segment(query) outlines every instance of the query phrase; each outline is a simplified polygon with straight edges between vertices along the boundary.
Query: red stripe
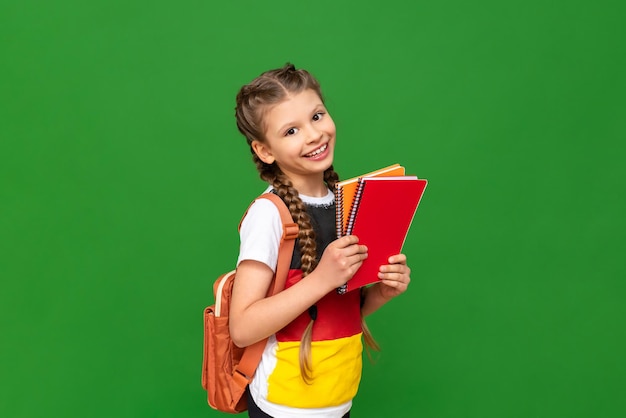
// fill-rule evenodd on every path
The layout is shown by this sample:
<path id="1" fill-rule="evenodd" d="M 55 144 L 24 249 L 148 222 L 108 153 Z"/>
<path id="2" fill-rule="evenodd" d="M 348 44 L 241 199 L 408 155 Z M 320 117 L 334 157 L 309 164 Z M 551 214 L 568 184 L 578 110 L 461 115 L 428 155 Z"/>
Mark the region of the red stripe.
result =
<path id="1" fill-rule="evenodd" d="M 356 290 L 340 296 L 334 289 L 317 303 L 318 316 L 313 328 L 313 341 L 319 341 L 330 340 L 352 336 L 361 333 L 360 292 Z M 306 311 L 276 334 L 277 340 L 283 342 L 300 340 L 304 331 L 310 320 L 310 314 Z M 288 276 L 285 287 L 287 288 L 298 282 L 301 278 L 302 274 L 301 270 L 290 270 Z"/>

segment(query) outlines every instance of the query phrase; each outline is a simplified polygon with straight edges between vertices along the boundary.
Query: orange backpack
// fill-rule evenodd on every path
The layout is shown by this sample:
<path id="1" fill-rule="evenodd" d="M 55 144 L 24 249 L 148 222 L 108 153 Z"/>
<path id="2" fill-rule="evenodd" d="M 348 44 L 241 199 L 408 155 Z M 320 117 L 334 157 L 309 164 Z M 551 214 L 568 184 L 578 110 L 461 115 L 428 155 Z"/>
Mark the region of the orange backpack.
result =
<path id="1" fill-rule="evenodd" d="M 244 348 L 237 347 L 230 338 L 228 316 L 233 283 L 236 273 L 235 269 L 218 277 L 213 286 L 215 303 L 204 310 L 204 344 L 202 374 L 202 386 L 207 392 L 208 402 L 211 407 L 220 411 L 231 413 L 239 413 L 247 410 L 246 387 L 251 382 L 262 355 L 267 339 L 263 340 Z M 279 211 L 283 228 L 276 271 L 267 295 L 270 296 L 283 290 L 289 269 L 294 245 L 299 230 L 284 202 L 274 193 L 266 193 L 258 197 L 268 199 L 274 203 Z"/>

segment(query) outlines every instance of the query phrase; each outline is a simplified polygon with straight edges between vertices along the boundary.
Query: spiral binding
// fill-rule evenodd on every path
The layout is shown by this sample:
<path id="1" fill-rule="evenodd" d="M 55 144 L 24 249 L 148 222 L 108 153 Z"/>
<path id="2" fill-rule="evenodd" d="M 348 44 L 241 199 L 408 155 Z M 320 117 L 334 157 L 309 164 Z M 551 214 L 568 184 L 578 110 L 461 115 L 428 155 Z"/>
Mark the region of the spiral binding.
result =
<path id="1" fill-rule="evenodd" d="M 353 203 L 350 211 L 350 215 L 348 220 L 348 224 L 346 228 L 346 235 L 350 235 L 352 232 L 361 197 L 365 186 L 365 182 L 362 177 L 358 179 L 358 184 Z"/>
<path id="2" fill-rule="evenodd" d="M 343 237 L 343 211 L 344 209 L 343 188 L 336 184 L 335 189 L 335 194 L 336 216 L 336 230 L 337 238 Z"/>

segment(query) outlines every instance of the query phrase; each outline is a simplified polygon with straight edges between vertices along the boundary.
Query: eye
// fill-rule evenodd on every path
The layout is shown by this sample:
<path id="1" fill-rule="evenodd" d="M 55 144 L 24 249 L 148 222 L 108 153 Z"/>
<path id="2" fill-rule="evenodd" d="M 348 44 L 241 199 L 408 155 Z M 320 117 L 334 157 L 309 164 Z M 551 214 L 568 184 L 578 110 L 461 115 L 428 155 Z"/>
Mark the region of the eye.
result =
<path id="1" fill-rule="evenodd" d="M 313 120 L 316 121 L 317 121 L 323 118 L 324 112 L 316 112 L 313 116 Z"/>
<path id="2" fill-rule="evenodd" d="M 290 136 L 296 134 L 298 130 L 297 128 L 290 128 L 285 132 L 285 136 Z"/>

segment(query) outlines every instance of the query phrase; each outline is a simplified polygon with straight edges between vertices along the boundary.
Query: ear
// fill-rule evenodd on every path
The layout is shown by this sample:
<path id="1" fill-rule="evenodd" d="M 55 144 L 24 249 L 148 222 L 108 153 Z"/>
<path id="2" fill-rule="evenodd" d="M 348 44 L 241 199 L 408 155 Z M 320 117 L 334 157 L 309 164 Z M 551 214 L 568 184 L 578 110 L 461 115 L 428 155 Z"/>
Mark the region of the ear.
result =
<path id="1" fill-rule="evenodd" d="M 275 159 L 268 145 L 264 143 L 257 140 L 253 140 L 251 144 L 252 149 L 259 158 L 260 160 L 269 165 L 274 164 Z"/>

